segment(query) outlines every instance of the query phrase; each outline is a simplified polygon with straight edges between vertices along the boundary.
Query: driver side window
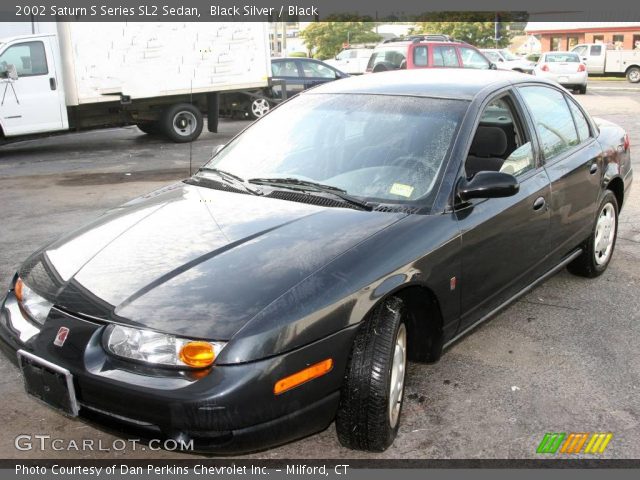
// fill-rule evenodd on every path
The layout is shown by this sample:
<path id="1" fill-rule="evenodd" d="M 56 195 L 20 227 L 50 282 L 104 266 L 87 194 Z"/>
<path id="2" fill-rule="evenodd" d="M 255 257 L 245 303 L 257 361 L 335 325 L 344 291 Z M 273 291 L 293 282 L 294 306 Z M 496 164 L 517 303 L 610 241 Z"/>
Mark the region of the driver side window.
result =
<path id="1" fill-rule="evenodd" d="M 519 176 L 535 168 L 535 158 L 531 142 L 523 128 L 523 123 L 520 119 L 509 95 L 504 95 L 492 101 L 486 106 L 482 114 L 471 145 L 465 165 L 466 176 L 470 178 L 480 171 L 497 171 Z"/>

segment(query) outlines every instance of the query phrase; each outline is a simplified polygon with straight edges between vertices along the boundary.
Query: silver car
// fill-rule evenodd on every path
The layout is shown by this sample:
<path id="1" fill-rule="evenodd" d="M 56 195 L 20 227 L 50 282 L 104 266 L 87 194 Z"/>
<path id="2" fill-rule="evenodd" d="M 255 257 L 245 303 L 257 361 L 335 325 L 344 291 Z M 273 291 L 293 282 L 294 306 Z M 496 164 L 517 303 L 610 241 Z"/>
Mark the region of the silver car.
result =
<path id="1" fill-rule="evenodd" d="M 555 51 L 551 52 L 543 53 L 533 71 L 534 75 L 553 80 L 568 89 L 572 90 L 576 90 L 580 93 L 585 94 L 587 90 L 588 75 L 586 66 L 576 53 L 563 51 Z"/>

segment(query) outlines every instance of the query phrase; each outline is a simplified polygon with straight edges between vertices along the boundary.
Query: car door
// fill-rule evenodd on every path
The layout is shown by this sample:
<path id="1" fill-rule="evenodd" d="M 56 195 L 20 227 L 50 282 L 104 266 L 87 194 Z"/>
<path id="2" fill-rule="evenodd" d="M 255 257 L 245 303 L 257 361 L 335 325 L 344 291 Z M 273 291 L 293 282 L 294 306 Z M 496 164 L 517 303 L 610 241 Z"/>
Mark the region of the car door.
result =
<path id="1" fill-rule="evenodd" d="M 459 67 L 460 65 L 458 56 L 456 49 L 453 45 L 435 45 L 430 49 L 431 61 L 432 67 Z"/>
<path id="2" fill-rule="evenodd" d="M 295 59 L 273 59 L 271 63 L 272 73 L 272 78 L 275 80 L 283 80 L 286 84 L 287 99 L 298 93 L 304 90 L 305 87 L 303 75 L 298 63 Z M 282 87 L 279 85 L 274 85 L 272 89 L 275 98 L 282 98 Z"/>
<path id="3" fill-rule="evenodd" d="M 6 72 L 10 65 L 14 66 L 18 79 L 4 78 L 0 79 L 0 112 L 4 134 L 8 136 L 60 130 L 66 128 L 66 107 L 63 93 L 56 74 L 56 70 L 50 45 L 47 38 L 11 44 L 0 54 L 0 69 Z"/>
<path id="4" fill-rule="evenodd" d="M 550 182 L 545 170 L 539 161 L 535 137 L 520 105 L 512 93 L 502 92 L 486 104 L 478 122 L 465 165 L 465 176 L 473 171 L 473 163 L 480 162 L 482 166 L 474 170 L 499 170 L 513 175 L 519 180 L 519 191 L 513 196 L 502 198 L 476 199 L 457 206 L 455 211 L 462 237 L 462 273 L 460 281 L 460 295 L 461 319 L 458 330 L 463 331 L 476 323 L 539 276 L 542 269 L 542 262 L 548 251 L 548 240 L 550 215 L 546 205 L 550 195 Z M 499 136 L 496 129 L 511 133 L 513 139 L 506 138 L 506 145 L 491 139 Z M 496 143 L 492 148 L 488 143 Z"/>
<path id="5" fill-rule="evenodd" d="M 603 163 L 602 149 L 596 140 L 590 122 L 571 96 L 560 90 L 550 86 L 532 85 L 519 87 L 518 92 L 523 99 L 531 116 L 540 145 L 545 166 L 551 182 L 551 198 L 549 203 L 551 218 L 550 247 L 556 261 L 576 248 L 589 235 L 596 213 L 596 204 L 601 187 Z"/>
<path id="6" fill-rule="evenodd" d="M 304 89 L 315 87 L 314 86 L 335 80 L 340 77 L 340 74 L 335 70 L 329 66 L 312 60 L 299 60 L 299 61 L 304 78 Z"/>

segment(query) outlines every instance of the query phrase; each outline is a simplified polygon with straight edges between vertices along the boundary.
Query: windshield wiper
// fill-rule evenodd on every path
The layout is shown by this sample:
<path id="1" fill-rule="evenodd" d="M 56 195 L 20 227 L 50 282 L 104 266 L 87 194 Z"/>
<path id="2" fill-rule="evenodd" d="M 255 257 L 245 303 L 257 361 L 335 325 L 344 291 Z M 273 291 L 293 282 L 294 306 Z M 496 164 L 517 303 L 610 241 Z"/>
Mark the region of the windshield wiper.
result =
<path id="1" fill-rule="evenodd" d="M 235 187 L 238 187 L 245 191 L 254 195 L 262 195 L 262 193 L 257 190 L 251 188 L 247 186 L 244 180 L 240 177 L 234 174 L 216 168 L 206 167 L 201 167 L 197 173 L 202 172 L 210 172 L 215 174 L 227 183 Z"/>
<path id="2" fill-rule="evenodd" d="M 253 184 L 275 186 L 283 186 L 290 189 L 306 191 L 314 191 L 329 194 L 339 198 L 346 203 L 353 205 L 365 210 L 372 210 L 372 206 L 366 202 L 358 199 L 350 195 L 344 190 L 334 186 L 326 185 L 320 183 L 293 178 L 252 178 L 247 181 Z"/>

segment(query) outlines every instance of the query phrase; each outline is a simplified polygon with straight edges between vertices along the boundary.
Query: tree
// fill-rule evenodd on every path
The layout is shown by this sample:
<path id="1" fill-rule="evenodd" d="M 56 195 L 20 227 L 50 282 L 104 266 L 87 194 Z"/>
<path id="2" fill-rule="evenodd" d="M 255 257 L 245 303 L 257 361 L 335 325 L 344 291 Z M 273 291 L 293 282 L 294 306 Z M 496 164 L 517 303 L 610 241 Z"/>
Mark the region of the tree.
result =
<path id="1" fill-rule="evenodd" d="M 375 42 L 379 41 L 381 37 L 373 31 L 374 26 L 374 22 L 340 21 L 335 22 L 321 22 L 313 23 L 306 27 L 300 34 L 308 50 L 314 53 L 314 56 L 321 59 L 334 58 L 340 51 L 344 43 L 354 44 Z"/>
<path id="2" fill-rule="evenodd" d="M 486 21 L 441 21 L 421 22 L 416 24 L 415 33 L 434 34 L 438 33 L 449 35 L 458 40 L 461 40 L 480 48 L 505 47 L 509 45 L 511 36 L 504 23 L 500 23 L 500 28 L 499 32 L 500 38 L 496 41 L 494 37 L 495 33 L 495 22 L 482 18 Z"/>

